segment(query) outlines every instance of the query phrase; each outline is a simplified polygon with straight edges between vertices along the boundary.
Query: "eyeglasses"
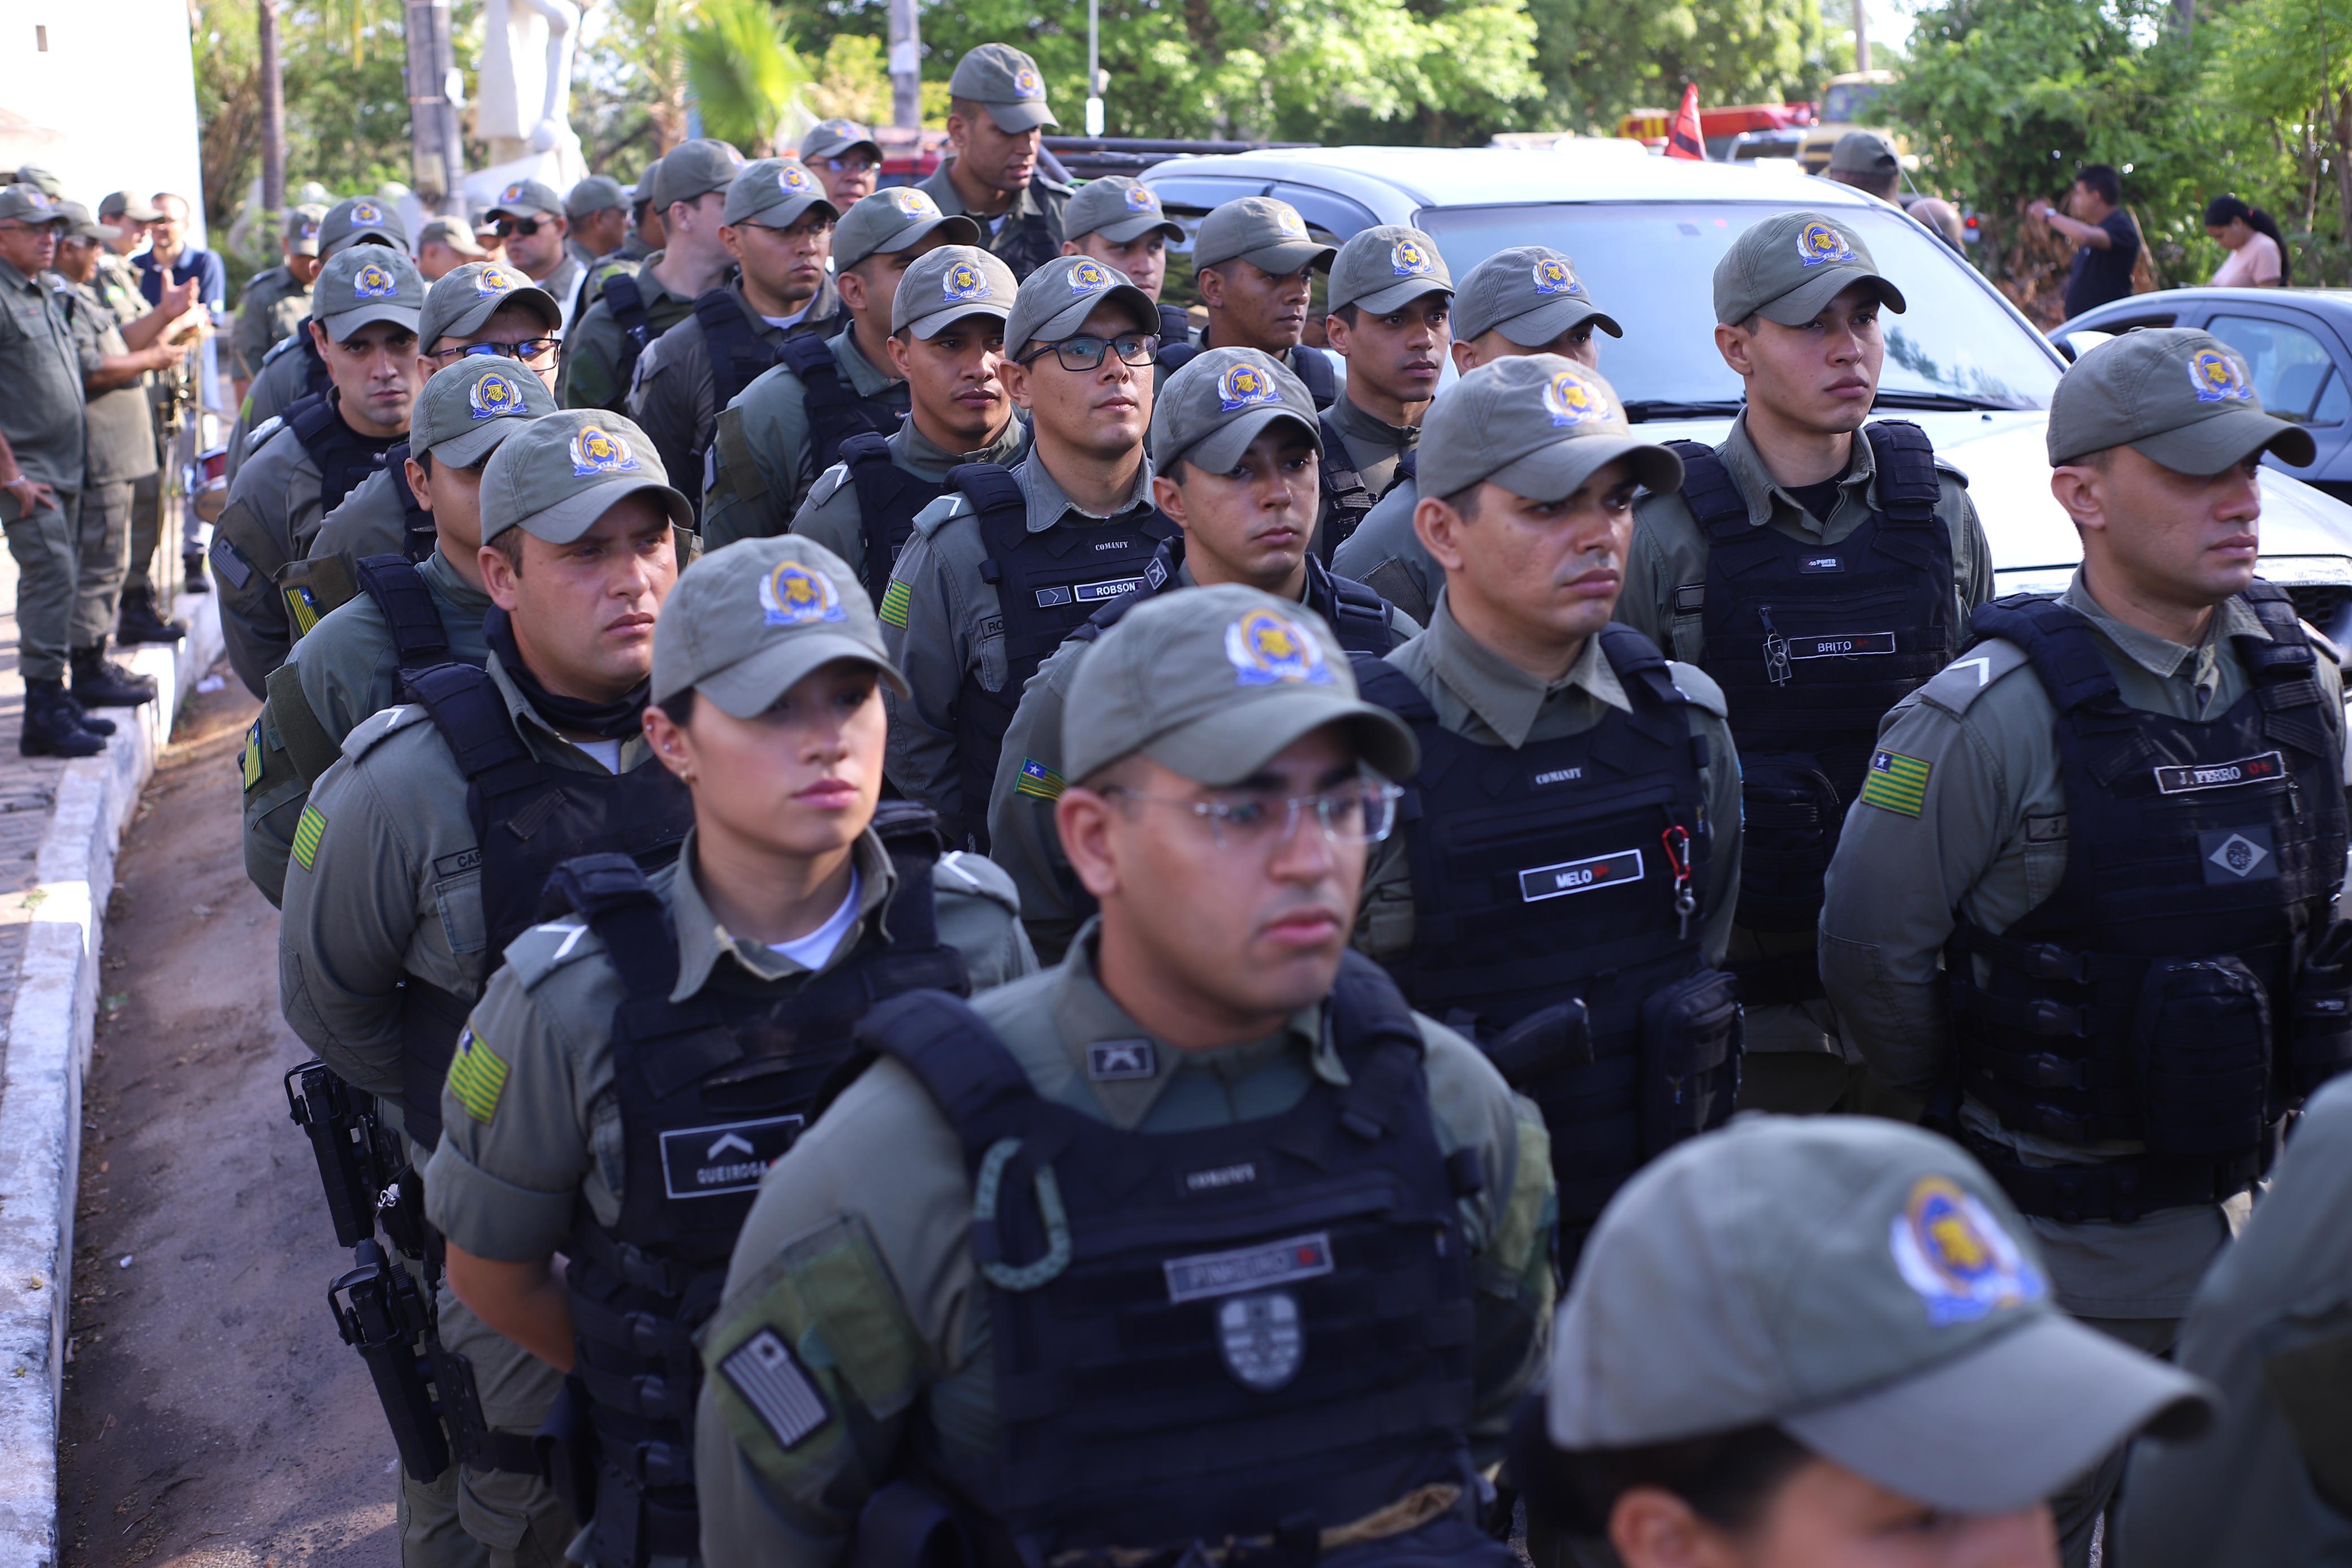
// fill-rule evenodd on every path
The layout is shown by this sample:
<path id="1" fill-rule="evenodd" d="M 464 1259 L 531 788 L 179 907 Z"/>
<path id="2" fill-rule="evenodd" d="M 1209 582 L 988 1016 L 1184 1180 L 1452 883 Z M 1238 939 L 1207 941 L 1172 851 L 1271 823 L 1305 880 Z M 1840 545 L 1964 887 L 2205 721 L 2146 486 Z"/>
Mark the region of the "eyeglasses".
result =
<path id="1" fill-rule="evenodd" d="M 1106 350 L 1114 353 L 1122 362 L 1139 369 L 1151 364 L 1161 340 L 1157 334 L 1129 333 L 1108 340 L 1091 335 L 1079 335 L 1052 342 L 1020 359 L 1018 362 L 1027 366 L 1051 351 L 1063 368 L 1075 372 L 1093 371 L 1101 364 Z"/>
<path id="2" fill-rule="evenodd" d="M 825 157 L 817 160 L 819 165 L 836 174 L 847 174 L 871 172 L 878 167 L 877 161 L 866 155 Z"/>
<path id="3" fill-rule="evenodd" d="M 1143 802 L 1175 808 L 1207 821 L 1218 848 L 1235 847 L 1261 851 L 1290 842 L 1304 814 L 1311 810 L 1327 841 L 1337 846 L 1352 847 L 1383 841 L 1392 830 L 1402 789 L 1391 784 L 1369 779 L 1311 796 L 1255 799 L 1231 802 L 1187 800 L 1145 794 L 1119 785 L 1102 791 Z"/>
<path id="4" fill-rule="evenodd" d="M 560 346 L 560 339 L 551 337 L 508 342 L 478 342 L 457 348 L 432 350 L 425 356 L 445 363 L 457 357 L 492 355 L 514 359 L 526 364 L 539 365 L 553 358 Z"/>
<path id="5" fill-rule="evenodd" d="M 543 225 L 543 221 L 537 216 L 520 220 L 502 218 L 494 221 L 490 226 L 492 231 L 501 238 L 515 236 L 534 237 Z"/>

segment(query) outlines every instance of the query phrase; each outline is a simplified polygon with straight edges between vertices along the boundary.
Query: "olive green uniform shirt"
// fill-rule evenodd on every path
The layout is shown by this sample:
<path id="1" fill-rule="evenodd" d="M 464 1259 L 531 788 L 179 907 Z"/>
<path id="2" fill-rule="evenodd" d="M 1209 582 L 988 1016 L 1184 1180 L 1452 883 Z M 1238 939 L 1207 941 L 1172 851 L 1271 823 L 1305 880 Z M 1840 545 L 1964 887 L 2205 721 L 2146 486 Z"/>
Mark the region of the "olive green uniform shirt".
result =
<path id="1" fill-rule="evenodd" d="M 991 218 L 971 214 L 949 173 L 955 158 L 944 157 L 937 170 L 917 187 L 931 197 L 944 215 L 969 215 L 981 227 L 983 247 L 999 256 L 1007 256 L 1018 242 L 1027 217 L 1043 213 L 1051 239 L 1050 255 L 1058 255 L 1066 237 L 1065 213 L 1074 188 L 1035 174 L 1005 212 Z"/>
<path id="2" fill-rule="evenodd" d="M 557 390 L 558 402 L 565 408 L 597 408 L 620 413 L 630 387 L 620 371 L 625 346 L 625 334 L 600 285 L 594 303 L 573 323 L 567 335 Z M 656 253 L 634 272 L 655 340 L 691 315 L 693 297 L 673 292 L 662 283 L 654 268 L 662 253 Z"/>
<path id="3" fill-rule="evenodd" d="M 861 503 L 845 463 L 835 463 L 819 476 L 786 531 L 818 541 L 851 564 L 863 580 L 866 567 L 866 545 Z M 1021 462 L 1029 450 L 1030 426 L 1016 413 L 995 441 L 973 452 L 953 454 L 920 434 L 910 417 L 886 439 L 895 466 L 930 484 L 943 485 L 952 468 L 967 463 L 990 463 L 1009 467 Z"/>
<path id="4" fill-rule="evenodd" d="M 313 287 L 299 283 L 282 264 L 253 276 L 241 295 L 230 343 L 237 372 L 248 378 L 256 374 L 270 347 L 300 327 L 310 314 Z"/>
<path id="5" fill-rule="evenodd" d="M 89 488 L 137 480 L 157 472 L 159 465 L 151 406 L 142 378 L 107 391 L 87 392 L 84 483 Z M 139 317 L 123 318 L 95 285 L 73 286 L 71 323 L 85 384 L 99 373 L 103 359 L 130 353 L 120 329 Z"/>
<path id="6" fill-rule="evenodd" d="M 1923 806 L 1916 817 L 1864 800 L 1851 810 L 1829 877 L 1820 931 L 1822 977 L 1849 1041 L 1879 1081 L 1923 1099 L 1943 1081 L 1950 1043 L 1940 959 L 1958 915 L 1998 935 L 2054 894 L 2067 864 L 2067 804 L 2062 777 L 2054 707 L 2016 643 L 1988 639 L 1894 708 L 1881 727 L 1881 746 L 1927 766 Z M 2199 1279 L 2231 1230 L 2223 1208 L 2206 1206 L 2161 1211 L 2127 1225 L 2030 1219 L 2050 1263 L 2061 1304 L 2083 1316 L 2167 1319 L 2185 1312 Z M 2251 680 L 2230 639 L 2270 636 L 2242 600 L 2218 608 L 2204 643 L 2189 649 L 2116 621 L 2090 597 L 2079 571 L 2061 601 L 2085 617 L 2127 705 L 2190 720 L 2219 716 L 2248 691 Z M 1963 1125 L 2035 1164 L 2074 1164 L 2137 1156 L 2136 1141 L 2075 1146 L 2001 1127 L 1972 1099 L 1962 1104 Z M 2340 675 L 2324 657 L 2318 664 L 2323 721 L 2340 746 L 2344 736 Z"/>
<path id="7" fill-rule="evenodd" d="M 66 301 L 43 276 L 29 277 L 0 260 L 0 428 L 25 476 L 62 492 L 79 491 L 83 486 L 86 424 L 82 361 L 68 317 Z M 14 496 L 0 491 L 0 518 L 13 521 L 22 515 Z"/>
<path id="8" fill-rule="evenodd" d="M 1353 534 L 1337 548 L 1332 563 L 1334 571 L 1364 583 L 1397 609 L 1425 623 L 1433 613 L 1436 599 L 1444 583 L 1444 572 L 1422 543 L 1412 520 L 1420 497 L 1416 479 L 1399 476 L 1387 494 L 1363 517 Z"/>
<path id="9" fill-rule="evenodd" d="M 233 669 L 256 697 L 263 695 L 268 674 L 282 663 L 293 641 L 288 612 L 274 575 L 289 561 L 305 558 L 324 515 L 322 473 L 295 432 L 282 425 L 274 430 L 237 472 L 217 522 L 209 555 L 219 598 L 224 641 Z"/>
<path id="10" fill-rule="evenodd" d="M 698 494 L 700 465 L 693 460 L 698 448 L 707 448 L 719 411 L 716 381 L 706 331 L 700 318 L 691 313 L 649 345 L 637 362 L 627 401 L 627 413 L 654 442 L 668 472 L 688 476 L 682 487 L 691 496 Z M 776 327 L 756 313 L 743 294 L 739 275 L 731 272 L 723 288 L 754 334 L 773 353 L 788 337 L 811 333 L 830 337 L 843 325 L 839 295 L 828 272 L 799 320 L 789 327 Z"/>
<path id="11" fill-rule="evenodd" d="M 825 1422 L 787 1452 L 760 1445 L 758 1417 L 736 1403 L 721 1376 L 705 1380 L 697 1425 L 697 1465 L 706 1562 L 782 1568 L 827 1568 L 844 1558 L 859 1506 L 919 1448 L 936 1453 L 948 1476 L 987 1499 L 997 1421 L 990 1311 L 968 1244 L 973 1205 L 963 1150 L 951 1124 L 908 1070 L 886 1059 L 861 1076 L 767 1175 L 735 1250 L 724 1300 L 705 1338 L 708 1364 L 765 1326 L 796 1346 L 822 1343 L 832 1354 L 803 1360 L 829 1411 Z M 1349 1082 L 1332 1040 L 1326 1003 L 1301 1009 L 1275 1037 L 1212 1051 L 1183 1051 L 1158 1041 L 1150 1078 L 1097 1083 L 1087 1074 L 1089 1044 L 1154 1037 L 1096 981 L 1090 926 L 1060 966 L 973 1001 L 1045 1099 L 1130 1134 L 1176 1133 L 1267 1120 L 1291 1110 L 1316 1084 Z M 1487 1179 L 1478 1194 L 1458 1200 L 1475 1301 L 1474 1457 L 1491 1461 L 1515 1401 L 1543 1370 L 1553 1292 L 1549 1251 L 1553 1198 L 1549 1145 L 1540 1117 L 1460 1035 L 1422 1017 L 1429 1105 L 1442 1149 L 1477 1148 Z"/>
<path id="12" fill-rule="evenodd" d="M 1417 445 L 1421 431 L 1418 426 L 1396 426 L 1375 418 L 1351 402 L 1343 385 L 1324 416 L 1341 435 L 1353 466 L 1373 496 L 1379 497 L 1394 482 L 1399 458 Z M 1337 460 L 1337 453 L 1326 460 Z"/>
<path id="13" fill-rule="evenodd" d="M 717 549 L 740 538 L 774 537 L 784 533 L 820 473 L 813 454 L 804 384 L 786 364 L 765 371 L 716 417 L 702 498 L 702 528 L 706 549 Z M 853 321 L 827 341 L 849 389 L 861 398 L 883 400 L 903 415 L 910 402 L 907 385 L 883 370 L 859 348 Z"/>
<path id="14" fill-rule="evenodd" d="M 987 557 L 975 510 L 961 492 L 950 491 L 920 513 L 878 610 L 886 645 L 912 691 L 908 698 L 889 691 L 888 776 L 900 790 L 938 812 L 950 842 L 961 842 L 986 820 L 988 801 L 964 800 L 955 718 L 966 674 L 971 673 L 989 692 L 1003 692 L 1011 677 L 1000 594 L 982 572 Z M 1069 498 L 1034 454 L 1010 471 L 1026 502 L 1026 529 L 1033 536 L 1060 525 L 1083 529 L 1111 521 L 1138 522 L 1154 511 L 1149 458 L 1140 463 L 1128 506 L 1108 518 L 1087 512 Z"/>
<path id="15" fill-rule="evenodd" d="M 372 555 L 404 552 L 408 517 L 389 466 L 362 479 L 336 507 L 323 516 L 303 558 L 312 559 L 339 556 L 352 563 Z"/>
<path id="16" fill-rule="evenodd" d="M 1616 618 L 1644 632 L 1674 659 L 1704 666 L 1705 649 L 1702 612 L 1709 549 L 1707 538 L 1680 493 L 1644 493 L 1636 500 L 1634 533 Z M 1743 413 L 1717 452 L 1748 508 L 1750 527 L 1772 528 L 1789 538 L 1821 546 L 1835 545 L 1864 523 L 1878 503 L 1874 451 L 1859 432 L 1831 517 L 1818 520 L 1774 481 L 1747 432 Z M 1957 632 L 1964 643 L 1969 612 L 1994 595 L 1991 553 L 1961 474 L 1938 458 L 1941 492 L 1935 512 L 1950 532 Z M 1836 1019 L 1826 1002 L 1818 999 L 1794 1005 L 1750 1008 L 1746 1014 L 1745 1050 L 1750 1053 L 1804 1051 L 1846 1054 L 1838 1043 Z M 1809 950 L 1813 944 L 1805 932 L 1759 934 L 1734 925 L 1727 956 L 1733 964 Z"/>

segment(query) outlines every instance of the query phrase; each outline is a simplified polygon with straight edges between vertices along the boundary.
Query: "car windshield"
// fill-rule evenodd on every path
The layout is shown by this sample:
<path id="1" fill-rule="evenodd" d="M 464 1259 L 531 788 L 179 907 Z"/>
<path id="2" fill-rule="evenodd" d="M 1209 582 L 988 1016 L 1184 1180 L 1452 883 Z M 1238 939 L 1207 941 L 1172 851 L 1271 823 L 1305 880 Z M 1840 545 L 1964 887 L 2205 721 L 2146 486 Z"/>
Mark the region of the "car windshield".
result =
<path id="1" fill-rule="evenodd" d="M 1486 256 L 1508 246 L 1541 243 L 1568 253 L 1596 302 L 1625 329 L 1623 339 L 1601 337 L 1601 370 L 1629 405 L 1737 402 L 1743 387 L 1713 345 L 1712 274 L 1737 235 L 1777 209 L 1768 204 L 1595 204 L 1423 209 L 1418 221 L 1435 239 L 1457 280 Z M 1894 212 L 1841 208 L 1836 218 L 1866 245 L 1878 266 L 1906 294 L 1907 311 L 1882 315 L 1887 349 L 1879 388 L 1884 401 L 1936 406 L 2045 409 L 2063 367 L 2031 331 L 2012 317 L 1947 247 Z"/>
<path id="2" fill-rule="evenodd" d="M 1821 119 L 1823 123 L 1853 123 L 1860 121 L 1872 113 L 1881 88 L 1876 84 L 1840 84 L 1827 89 L 1823 97 Z"/>

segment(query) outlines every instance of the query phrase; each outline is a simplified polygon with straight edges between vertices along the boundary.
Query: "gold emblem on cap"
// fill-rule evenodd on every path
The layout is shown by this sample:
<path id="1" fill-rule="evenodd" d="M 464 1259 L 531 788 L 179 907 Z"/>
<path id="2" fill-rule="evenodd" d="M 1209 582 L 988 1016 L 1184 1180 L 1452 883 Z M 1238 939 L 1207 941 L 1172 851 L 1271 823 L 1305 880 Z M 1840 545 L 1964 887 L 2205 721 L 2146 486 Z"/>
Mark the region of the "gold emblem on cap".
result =
<path id="1" fill-rule="evenodd" d="M 1229 625 L 1224 639 L 1226 656 L 1236 673 L 1236 685 L 1247 687 L 1287 684 L 1330 685 L 1335 681 L 1319 643 L 1311 632 L 1297 620 L 1270 609 L 1252 609 Z"/>
<path id="2" fill-rule="evenodd" d="M 2252 395 L 2252 391 L 2234 360 L 2227 353 L 2216 349 L 2200 349 L 2191 356 L 2189 365 L 2191 383 L 2199 402 L 2247 401 Z"/>
<path id="3" fill-rule="evenodd" d="M 1612 420 L 1616 414 L 1611 399 L 1600 385 L 1575 370 L 1566 370 L 1550 376 L 1542 391 L 1543 402 L 1556 428 L 1573 428 L 1591 422 Z"/>
<path id="4" fill-rule="evenodd" d="M 625 440 L 598 425 L 589 424 L 582 427 L 571 440 L 569 449 L 575 476 L 591 476 L 602 474 L 635 472 L 642 468 Z"/>

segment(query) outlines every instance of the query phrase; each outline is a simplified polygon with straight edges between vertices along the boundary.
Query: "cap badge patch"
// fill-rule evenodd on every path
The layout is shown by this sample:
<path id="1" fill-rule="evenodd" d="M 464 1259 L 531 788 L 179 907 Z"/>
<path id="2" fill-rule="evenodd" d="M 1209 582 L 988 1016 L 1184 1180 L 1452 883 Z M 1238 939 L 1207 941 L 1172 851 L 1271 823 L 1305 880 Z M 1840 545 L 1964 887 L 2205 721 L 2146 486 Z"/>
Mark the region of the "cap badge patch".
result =
<path id="1" fill-rule="evenodd" d="M 521 200 L 524 195 L 524 186 L 520 183 L 509 184 L 503 192 L 500 198 L 501 203 L 512 203 Z"/>
<path id="2" fill-rule="evenodd" d="M 483 296 L 501 295 L 525 286 L 525 281 L 521 277 L 500 267 L 493 265 L 486 267 L 476 278 L 478 293 Z"/>
<path id="3" fill-rule="evenodd" d="M 1532 280 L 1538 293 L 1545 296 L 1575 295 L 1584 293 L 1582 286 L 1567 261 L 1557 257 L 1546 257 L 1537 261 L 1532 270 Z"/>
<path id="4" fill-rule="evenodd" d="M 1068 276 L 1069 286 L 1073 293 L 1087 294 L 1100 292 L 1113 287 L 1109 274 L 1100 264 L 1091 259 L 1081 259 L 1072 267 Z"/>
<path id="5" fill-rule="evenodd" d="M 1890 1221 L 1890 1248 L 1900 1274 L 1926 1305 L 1930 1322 L 1937 1326 L 1976 1321 L 1990 1313 L 2042 1299 L 2047 1290 L 2041 1274 L 1984 1204 L 1947 1177 L 1925 1176 L 1915 1184 L 1903 1211 Z"/>
<path id="6" fill-rule="evenodd" d="M 353 277 L 353 290 L 356 297 L 362 299 L 390 298 L 398 296 L 398 285 L 387 269 L 371 261 L 360 268 Z"/>
<path id="7" fill-rule="evenodd" d="M 905 217 L 937 217 L 942 215 L 932 198 L 926 193 L 915 187 L 893 187 L 889 193 L 889 199 L 896 209 Z"/>
<path id="8" fill-rule="evenodd" d="M 479 378 L 468 391 L 468 400 L 473 418 L 478 420 L 503 414 L 527 412 L 523 395 L 516 383 L 503 372 L 493 371 Z"/>
<path id="9" fill-rule="evenodd" d="M 1415 240 L 1404 239 L 1397 242 L 1392 248 L 1391 260 L 1394 274 L 1401 277 L 1427 275 L 1433 271 L 1433 264 L 1428 250 Z"/>
<path id="10" fill-rule="evenodd" d="M 1805 225 L 1797 236 L 1797 247 L 1802 264 L 1809 267 L 1827 264 L 1857 260 L 1856 255 L 1843 235 L 1837 230 L 1823 223 L 1811 222 Z"/>
<path id="11" fill-rule="evenodd" d="M 1023 99 L 1040 98 L 1044 96 L 1043 83 L 1034 68 L 1024 66 L 1014 72 L 1011 87 L 1016 98 Z"/>
<path id="12" fill-rule="evenodd" d="M 2201 349 L 2192 355 L 2189 366 L 2192 386 L 2199 402 L 2246 401 L 2253 394 L 2234 361 L 2219 349 Z"/>
<path id="13" fill-rule="evenodd" d="M 316 221 L 306 220 L 299 225 L 299 237 L 303 242 L 314 242 L 319 238 L 320 225 Z"/>
<path id="14" fill-rule="evenodd" d="M 942 276 L 941 285 L 943 297 L 951 302 L 967 302 L 984 298 L 988 294 L 987 279 L 981 267 L 973 263 L 960 261 L 950 265 Z"/>
<path id="15" fill-rule="evenodd" d="M 353 206 L 349 214 L 351 222 L 355 225 L 381 225 L 384 221 L 382 212 L 374 204 L 362 201 Z"/>
<path id="16" fill-rule="evenodd" d="M 1230 365 L 1221 375 L 1218 384 L 1222 412 L 1232 413 L 1250 406 L 1279 402 L 1279 394 L 1272 376 L 1260 366 L 1245 362 Z"/>
<path id="17" fill-rule="evenodd" d="M 1278 232 L 1288 238 L 1306 239 L 1309 237 L 1306 224 L 1298 213 L 1287 204 L 1274 203 L 1273 220 Z"/>
<path id="18" fill-rule="evenodd" d="M 781 562 L 760 581 L 759 596 L 766 625 L 793 626 L 845 620 L 845 613 L 835 585 L 825 574 L 793 560 Z"/>
<path id="19" fill-rule="evenodd" d="M 1543 401 L 1556 428 L 1573 428 L 1592 421 L 1611 419 L 1613 413 L 1607 396 L 1595 384 L 1575 371 L 1564 371 L 1552 376 L 1544 387 Z"/>
<path id="20" fill-rule="evenodd" d="M 1285 684 L 1331 685 L 1335 681 L 1320 646 L 1311 632 L 1298 622 L 1272 610 L 1251 610 L 1230 625 L 1225 635 L 1225 653 L 1237 675 L 1236 685 L 1245 687 Z"/>
<path id="21" fill-rule="evenodd" d="M 803 167 L 796 163 L 785 163 L 778 170 L 778 180 L 781 189 L 797 194 L 805 194 L 814 188 L 814 182 Z"/>
<path id="22" fill-rule="evenodd" d="M 637 472 L 641 466 L 624 440 L 597 425 L 583 425 L 572 439 L 569 448 L 575 476 L 592 476 L 596 475 Z"/>
<path id="23" fill-rule="evenodd" d="M 1131 212 L 1141 214 L 1155 213 L 1160 209 L 1152 193 L 1147 188 L 1139 184 L 1129 187 L 1124 194 L 1125 206 Z"/>

